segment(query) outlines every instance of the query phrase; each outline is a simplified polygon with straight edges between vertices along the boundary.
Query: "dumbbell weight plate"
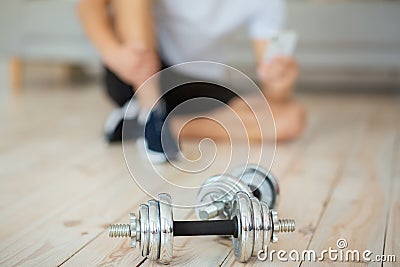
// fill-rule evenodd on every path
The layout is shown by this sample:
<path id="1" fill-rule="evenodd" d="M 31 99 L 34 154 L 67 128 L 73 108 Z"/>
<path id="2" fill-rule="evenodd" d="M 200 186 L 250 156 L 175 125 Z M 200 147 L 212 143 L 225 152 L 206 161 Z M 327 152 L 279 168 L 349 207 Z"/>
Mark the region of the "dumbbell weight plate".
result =
<path id="1" fill-rule="evenodd" d="M 262 213 L 263 219 L 264 228 L 263 239 L 263 244 L 262 248 L 266 253 L 266 249 L 269 245 L 272 238 L 272 230 L 270 227 L 271 223 L 270 210 L 268 206 L 265 202 L 260 202 L 261 206 Z"/>
<path id="2" fill-rule="evenodd" d="M 152 260 L 158 260 L 159 256 L 160 246 L 160 237 L 161 239 L 160 233 L 161 229 L 160 224 L 160 213 L 159 208 L 158 201 L 157 201 L 153 199 L 148 201 L 149 213 L 149 249 L 148 258 Z"/>
<path id="3" fill-rule="evenodd" d="M 223 174 L 221 175 L 217 175 L 210 178 L 200 187 L 197 197 L 197 202 L 196 213 L 199 219 L 202 217 L 198 214 L 207 206 L 215 201 L 225 201 L 226 205 L 230 205 L 234 197 L 236 192 L 242 191 L 251 194 L 247 185 L 242 182 L 237 178 L 228 174 Z M 225 206 L 225 210 L 212 219 L 226 219 L 230 218 L 231 212 L 231 206 Z"/>
<path id="4" fill-rule="evenodd" d="M 149 248 L 149 209 L 147 205 L 145 204 L 141 204 L 139 208 L 139 212 L 140 230 L 140 246 L 141 254 L 143 257 L 147 257 Z"/>
<path id="5" fill-rule="evenodd" d="M 254 245 L 254 235 L 253 212 L 253 208 L 252 203 L 247 193 L 242 192 L 238 192 L 235 197 L 233 201 L 233 205 L 232 218 L 235 217 L 237 218 L 238 226 L 238 236 L 233 238 L 233 242 L 234 252 L 236 259 L 241 262 L 247 262 L 251 257 Z"/>
<path id="6" fill-rule="evenodd" d="M 254 242 L 253 240 L 254 245 L 252 253 L 253 256 L 257 256 L 258 252 L 263 249 L 264 230 L 263 219 L 262 209 L 260 201 L 257 198 L 253 197 L 251 199 L 253 210 L 253 214 L 254 234 Z"/>
<path id="7" fill-rule="evenodd" d="M 256 164 L 250 164 L 248 165 L 241 166 L 233 170 L 232 175 L 236 177 L 241 177 L 241 181 L 248 185 L 253 195 L 259 199 L 259 200 L 267 203 L 270 209 L 274 209 L 278 205 L 280 193 L 279 185 L 276 178 L 272 174 L 272 173 Z"/>
<path id="8" fill-rule="evenodd" d="M 158 195 L 159 201 L 160 218 L 161 232 L 161 238 L 159 258 L 159 262 L 164 264 L 168 264 L 172 260 L 173 254 L 173 221 L 172 200 L 169 194 L 164 193 Z"/>

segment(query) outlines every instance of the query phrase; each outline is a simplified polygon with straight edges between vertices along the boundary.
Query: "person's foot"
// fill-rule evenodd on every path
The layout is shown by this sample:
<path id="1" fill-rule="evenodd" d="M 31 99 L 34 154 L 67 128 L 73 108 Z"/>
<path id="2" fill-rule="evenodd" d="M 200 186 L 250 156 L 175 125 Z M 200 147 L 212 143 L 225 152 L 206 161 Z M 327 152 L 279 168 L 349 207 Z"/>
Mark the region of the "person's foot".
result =
<path id="1" fill-rule="evenodd" d="M 176 141 L 173 137 L 168 123 L 166 120 L 167 115 L 165 106 L 165 102 L 160 102 L 150 113 L 147 119 L 139 120 L 139 122 L 143 125 L 139 128 L 144 129 L 144 133 L 143 137 L 137 139 L 137 146 L 140 152 L 144 158 L 148 158 L 153 164 L 159 164 L 163 163 L 167 161 L 176 159 L 179 149 Z"/>
<path id="2" fill-rule="evenodd" d="M 121 142 L 123 138 L 126 139 L 132 139 L 136 137 L 137 121 L 139 110 L 139 106 L 136 100 L 132 99 L 131 101 L 126 102 L 124 106 L 120 108 L 115 109 L 108 117 L 104 126 L 104 133 L 106 140 L 110 143 L 117 142 Z M 125 133 L 123 135 L 123 127 L 126 127 Z"/>

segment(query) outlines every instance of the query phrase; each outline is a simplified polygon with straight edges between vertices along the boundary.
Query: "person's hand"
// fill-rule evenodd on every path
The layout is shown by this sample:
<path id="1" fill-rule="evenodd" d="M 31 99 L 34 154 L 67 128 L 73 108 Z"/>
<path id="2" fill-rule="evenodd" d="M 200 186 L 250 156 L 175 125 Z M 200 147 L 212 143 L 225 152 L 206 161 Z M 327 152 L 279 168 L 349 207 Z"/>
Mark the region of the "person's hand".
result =
<path id="1" fill-rule="evenodd" d="M 271 100 L 276 101 L 283 101 L 287 100 L 291 97 L 299 72 L 297 63 L 294 58 L 286 56 L 278 56 L 267 62 L 263 62 L 259 65 L 257 70 L 260 80 L 262 84 L 262 89 L 266 97 Z"/>
<path id="2" fill-rule="evenodd" d="M 144 44 L 131 42 L 131 43 L 122 44 L 114 49 L 110 50 L 104 58 L 106 65 L 122 80 L 128 84 L 135 86 L 137 88 L 151 76 L 160 70 L 160 64 L 158 56 L 156 52 L 146 47 Z"/>

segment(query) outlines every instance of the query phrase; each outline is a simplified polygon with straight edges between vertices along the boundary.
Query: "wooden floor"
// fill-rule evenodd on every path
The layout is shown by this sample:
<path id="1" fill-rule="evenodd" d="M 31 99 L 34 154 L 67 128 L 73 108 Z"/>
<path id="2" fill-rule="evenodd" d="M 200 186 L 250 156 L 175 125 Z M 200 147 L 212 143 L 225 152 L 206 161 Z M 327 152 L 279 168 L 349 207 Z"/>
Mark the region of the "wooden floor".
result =
<path id="1" fill-rule="evenodd" d="M 3 91 L 0 98 L 1 139 L 0 144 L 0 266 L 21 265 L 37 266 L 154 265 L 150 261 L 142 258 L 137 250 L 129 248 L 129 240 L 108 239 L 107 226 L 112 222 L 128 223 L 129 211 L 136 211 L 148 198 L 133 182 L 126 167 L 120 145 L 109 146 L 104 141 L 101 134 L 104 120 L 111 108 L 97 85 L 90 85 L 77 88 L 51 88 L 25 88 L 19 96 L 13 96 Z M 308 124 L 305 134 L 294 142 L 279 144 L 272 170 L 278 178 L 282 189 L 278 212 L 284 217 L 295 218 L 298 228 L 294 234 L 281 235 L 278 244 L 270 245 L 270 249 L 289 251 L 311 249 L 319 252 L 330 247 L 337 249 L 336 242 L 340 237 L 347 240 L 349 249 L 370 250 L 375 254 L 395 254 L 400 261 L 400 95 L 314 94 L 300 94 L 300 100 L 307 106 Z M 240 265 L 234 258 L 230 241 L 215 237 L 179 238 L 175 239 L 173 264 L 195 266 Z M 174 217 L 181 220 L 194 218 L 193 210 L 176 208 Z M 296 266 L 321 265 L 321 263 L 295 262 L 282 263 L 276 260 L 269 266 Z M 192 181 L 188 173 L 171 178 L 177 183 Z M 198 152 L 196 144 L 188 143 L 184 147 L 189 154 Z M 152 184 L 154 193 L 164 191 L 163 183 Z M 209 175 L 220 172 L 218 157 Z M 172 195 L 178 201 L 193 198 L 192 195 Z M 267 263 L 252 259 L 249 265 L 263 265 Z M 364 266 L 366 263 L 343 263 L 342 265 Z M 339 265 L 326 259 L 325 265 Z M 242 159 L 233 158 L 239 164 Z M 380 262 L 370 266 L 381 266 Z M 270 143 L 264 149 L 271 149 Z M 388 263 L 383 266 L 396 266 Z M 198 176 L 195 183 L 200 183 Z"/>

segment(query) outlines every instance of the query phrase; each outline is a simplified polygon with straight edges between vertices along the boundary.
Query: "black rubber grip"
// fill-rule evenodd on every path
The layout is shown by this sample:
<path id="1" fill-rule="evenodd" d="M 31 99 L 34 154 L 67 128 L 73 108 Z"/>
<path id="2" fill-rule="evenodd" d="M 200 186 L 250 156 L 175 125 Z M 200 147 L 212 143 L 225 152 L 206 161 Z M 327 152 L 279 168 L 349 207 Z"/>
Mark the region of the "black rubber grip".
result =
<path id="1" fill-rule="evenodd" d="M 219 235 L 223 236 L 232 235 L 235 237 L 237 237 L 238 230 L 237 219 L 235 216 L 232 220 L 220 220 L 198 221 L 174 221 L 174 236 L 191 236 L 214 235 Z"/>

